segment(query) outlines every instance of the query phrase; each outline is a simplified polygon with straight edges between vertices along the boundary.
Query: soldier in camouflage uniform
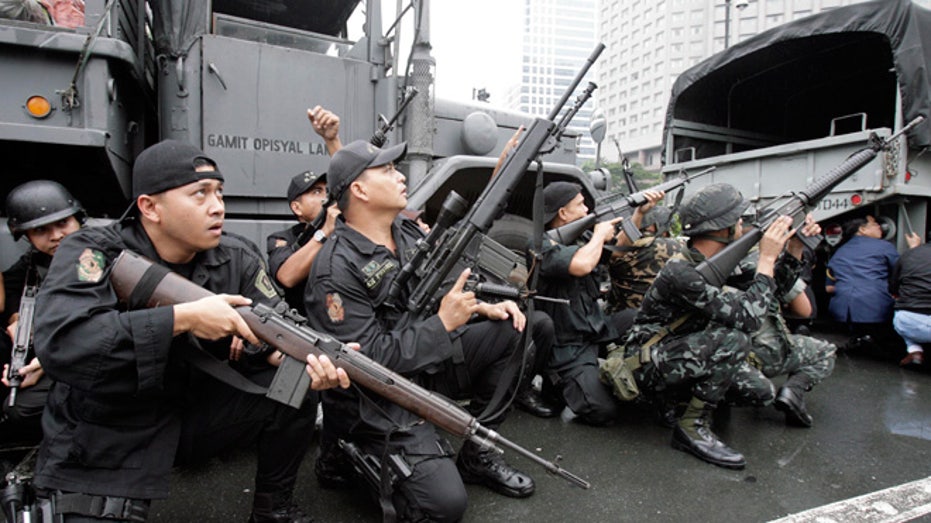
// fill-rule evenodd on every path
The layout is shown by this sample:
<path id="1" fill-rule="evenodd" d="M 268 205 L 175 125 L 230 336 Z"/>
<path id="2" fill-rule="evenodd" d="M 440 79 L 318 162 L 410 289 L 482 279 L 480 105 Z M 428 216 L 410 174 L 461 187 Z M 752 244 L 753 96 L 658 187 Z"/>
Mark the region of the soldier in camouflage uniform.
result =
<path id="1" fill-rule="evenodd" d="M 644 215 L 641 230 L 643 237 L 635 241 L 632 245 L 612 248 L 616 253 L 611 259 L 608 270 L 611 282 L 611 290 L 608 297 L 606 311 L 610 313 L 627 309 L 636 309 L 640 307 L 645 293 L 659 272 L 669 259 L 678 254 L 682 254 L 687 247 L 677 239 L 668 237 L 668 225 L 673 213 L 669 207 L 655 207 Z"/>
<path id="2" fill-rule="evenodd" d="M 659 274 L 647 293 L 626 341 L 623 354 L 611 354 L 609 358 L 637 359 L 641 365 L 632 372 L 640 389 L 655 393 L 685 387 L 690 387 L 691 400 L 674 429 L 672 444 L 674 448 L 688 452 L 705 461 L 722 467 L 740 469 L 746 466 L 744 456 L 726 445 L 711 430 L 711 416 L 738 374 L 752 347 L 751 335 L 759 329 L 771 303 L 775 302 L 776 285 L 774 277 L 776 261 L 790 235 L 791 218 L 782 217 L 769 227 L 760 242 L 760 257 L 755 276 L 744 292 L 728 292 L 708 284 L 695 267 L 700 261 L 721 251 L 728 243 L 741 236 L 740 217 L 748 203 L 737 190 L 727 184 L 714 184 L 705 187 L 682 205 L 680 213 L 685 233 L 690 237 L 689 250 L 680 258 L 672 258 Z"/>
<path id="3" fill-rule="evenodd" d="M 762 326 L 752 337 L 753 347 L 748 359 L 735 379 L 731 391 L 736 397 L 736 403 L 757 406 L 767 406 L 774 403 L 777 409 L 785 413 L 787 424 L 809 428 L 813 421 L 805 406 L 803 394 L 830 374 L 834 366 L 836 347 L 831 343 L 808 336 L 791 334 L 783 317 L 781 304 L 799 317 L 809 317 L 812 313 L 812 305 L 804 290 L 806 284 L 798 277 L 803 248 L 801 242 L 794 238 L 788 243 L 787 252 L 782 258 L 788 270 L 784 278 L 776 279 L 781 284 L 776 294 L 781 300 L 770 304 Z M 738 288 L 744 288 L 749 281 L 746 275 L 753 275 L 760 254 L 753 250 L 740 264 L 734 277 L 728 282 Z M 770 378 L 779 375 L 790 376 L 776 394 Z"/>

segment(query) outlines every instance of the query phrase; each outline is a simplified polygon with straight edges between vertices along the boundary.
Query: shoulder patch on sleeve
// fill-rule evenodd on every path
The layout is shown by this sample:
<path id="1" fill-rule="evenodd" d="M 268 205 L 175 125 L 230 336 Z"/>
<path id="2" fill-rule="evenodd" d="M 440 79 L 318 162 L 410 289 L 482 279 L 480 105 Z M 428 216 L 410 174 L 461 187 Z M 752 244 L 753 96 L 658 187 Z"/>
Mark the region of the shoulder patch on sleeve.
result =
<path id="1" fill-rule="evenodd" d="M 105 259 L 103 253 L 97 250 L 87 248 L 79 255 L 77 266 L 77 277 L 79 281 L 92 282 L 97 282 L 101 280 L 105 263 Z"/>
<path id="2" fill-rule="evenodd" d="M 273 286 L 268 275 L 264 269 L 260 269 L 257 274 L 254 284 L 257 290 L 258 290 L 268 298 L 273 298 L 278 295 Z"/>
<path id="3" fill-rule="evenodd" d="M 341 323 L 344 319 L 345 312 L 342 300 L 339 294 L 334 292 L 335 293 L 327 293 L 326 300 L 327 313 L 329 318 L 332 323 Z"/>

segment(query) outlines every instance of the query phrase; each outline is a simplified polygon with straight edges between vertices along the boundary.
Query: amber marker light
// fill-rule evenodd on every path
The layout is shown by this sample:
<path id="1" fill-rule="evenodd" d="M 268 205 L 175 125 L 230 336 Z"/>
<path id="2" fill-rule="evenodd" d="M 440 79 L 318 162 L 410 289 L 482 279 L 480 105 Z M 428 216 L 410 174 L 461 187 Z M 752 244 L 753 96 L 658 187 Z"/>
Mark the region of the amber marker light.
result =
<path id="1" fill-rule="evenodd" d="M 33 117 L 41 119 L 46 117 L 51 113 L 52 109 L 51 103 L 44 96 L 34 95 L 27 99 L 25 107 L 28 114 Z"/>

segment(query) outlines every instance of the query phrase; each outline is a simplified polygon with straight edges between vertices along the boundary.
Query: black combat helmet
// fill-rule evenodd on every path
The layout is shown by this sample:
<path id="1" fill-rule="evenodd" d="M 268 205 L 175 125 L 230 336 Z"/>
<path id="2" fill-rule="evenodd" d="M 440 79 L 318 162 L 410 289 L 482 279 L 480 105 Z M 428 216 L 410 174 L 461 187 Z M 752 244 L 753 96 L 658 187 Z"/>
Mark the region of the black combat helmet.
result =
<path id="1" fill-rule="evenodd" d="M 48 180 L 38 180 L 25 183 L 13 189 L 7 196 L 5 209 L 8 217 L 8 226 L 16 241 L 28 230 L 55 222 L 73 215 L 78 215 L 79 222 L 83 223 L 85 216 L 85 212 L 79 201 L 72 196 L 65 187 L 56 182 Z"/>
<path id="2" fill-rule="evenodd" d="M 750 203 L 732 185 L 725 183 L 716 183 L 704 187 L 681 205 L 679 212 L 680 219 L 683 226 L 682 234 L 692 237 L 719 230 L 728 228 L 736 224 Z"/>

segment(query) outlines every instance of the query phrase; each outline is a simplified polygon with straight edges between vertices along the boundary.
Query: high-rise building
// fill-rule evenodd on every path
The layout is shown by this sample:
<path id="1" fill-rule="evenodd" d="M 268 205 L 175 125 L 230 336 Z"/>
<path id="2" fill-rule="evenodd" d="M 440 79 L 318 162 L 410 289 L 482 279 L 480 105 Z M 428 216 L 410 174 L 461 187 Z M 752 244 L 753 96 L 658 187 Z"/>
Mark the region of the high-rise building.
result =
<path id="1" fill-rule="evenodd" d="M 596 42 L 596 0 L 525 0 L 523 27 L 522 74 L 519 87 L 508 94 L 510 107 L 535 115 L 546 116 L 553 108 L 593 50 Z M 569 128 L 581 133 L 579 156 L 580 160 L 595 158 L 595 148 L 588 131 L 593 102 L 587 102 L 572 121 Z M 586 79 L 594 81 L 597 69 L 593 67 Z M 584 81 L 576 92 L 580 92 L 586 85 Z M 568 106 L 575 99 L 570 99 Z"/>
<path id="2" fill-rule="evenodd" d="M 601 88 L 596 93 L 597 106 L 604 112 L 608 127 L 602 155 L 609 160 L 616 160 L 619 148 L 629 158 L 650 168 L 659 168 L 664 118 L 672 85 L 681 72 L 726 47 L 778 25 L 826 10 L 866 1 L 860 0 L 598 0 L 598 38 L 608 46 L 601 58 L 597 82 Z M 931 0 L 913 0 L 916 4 L 931 8 Z"/>

